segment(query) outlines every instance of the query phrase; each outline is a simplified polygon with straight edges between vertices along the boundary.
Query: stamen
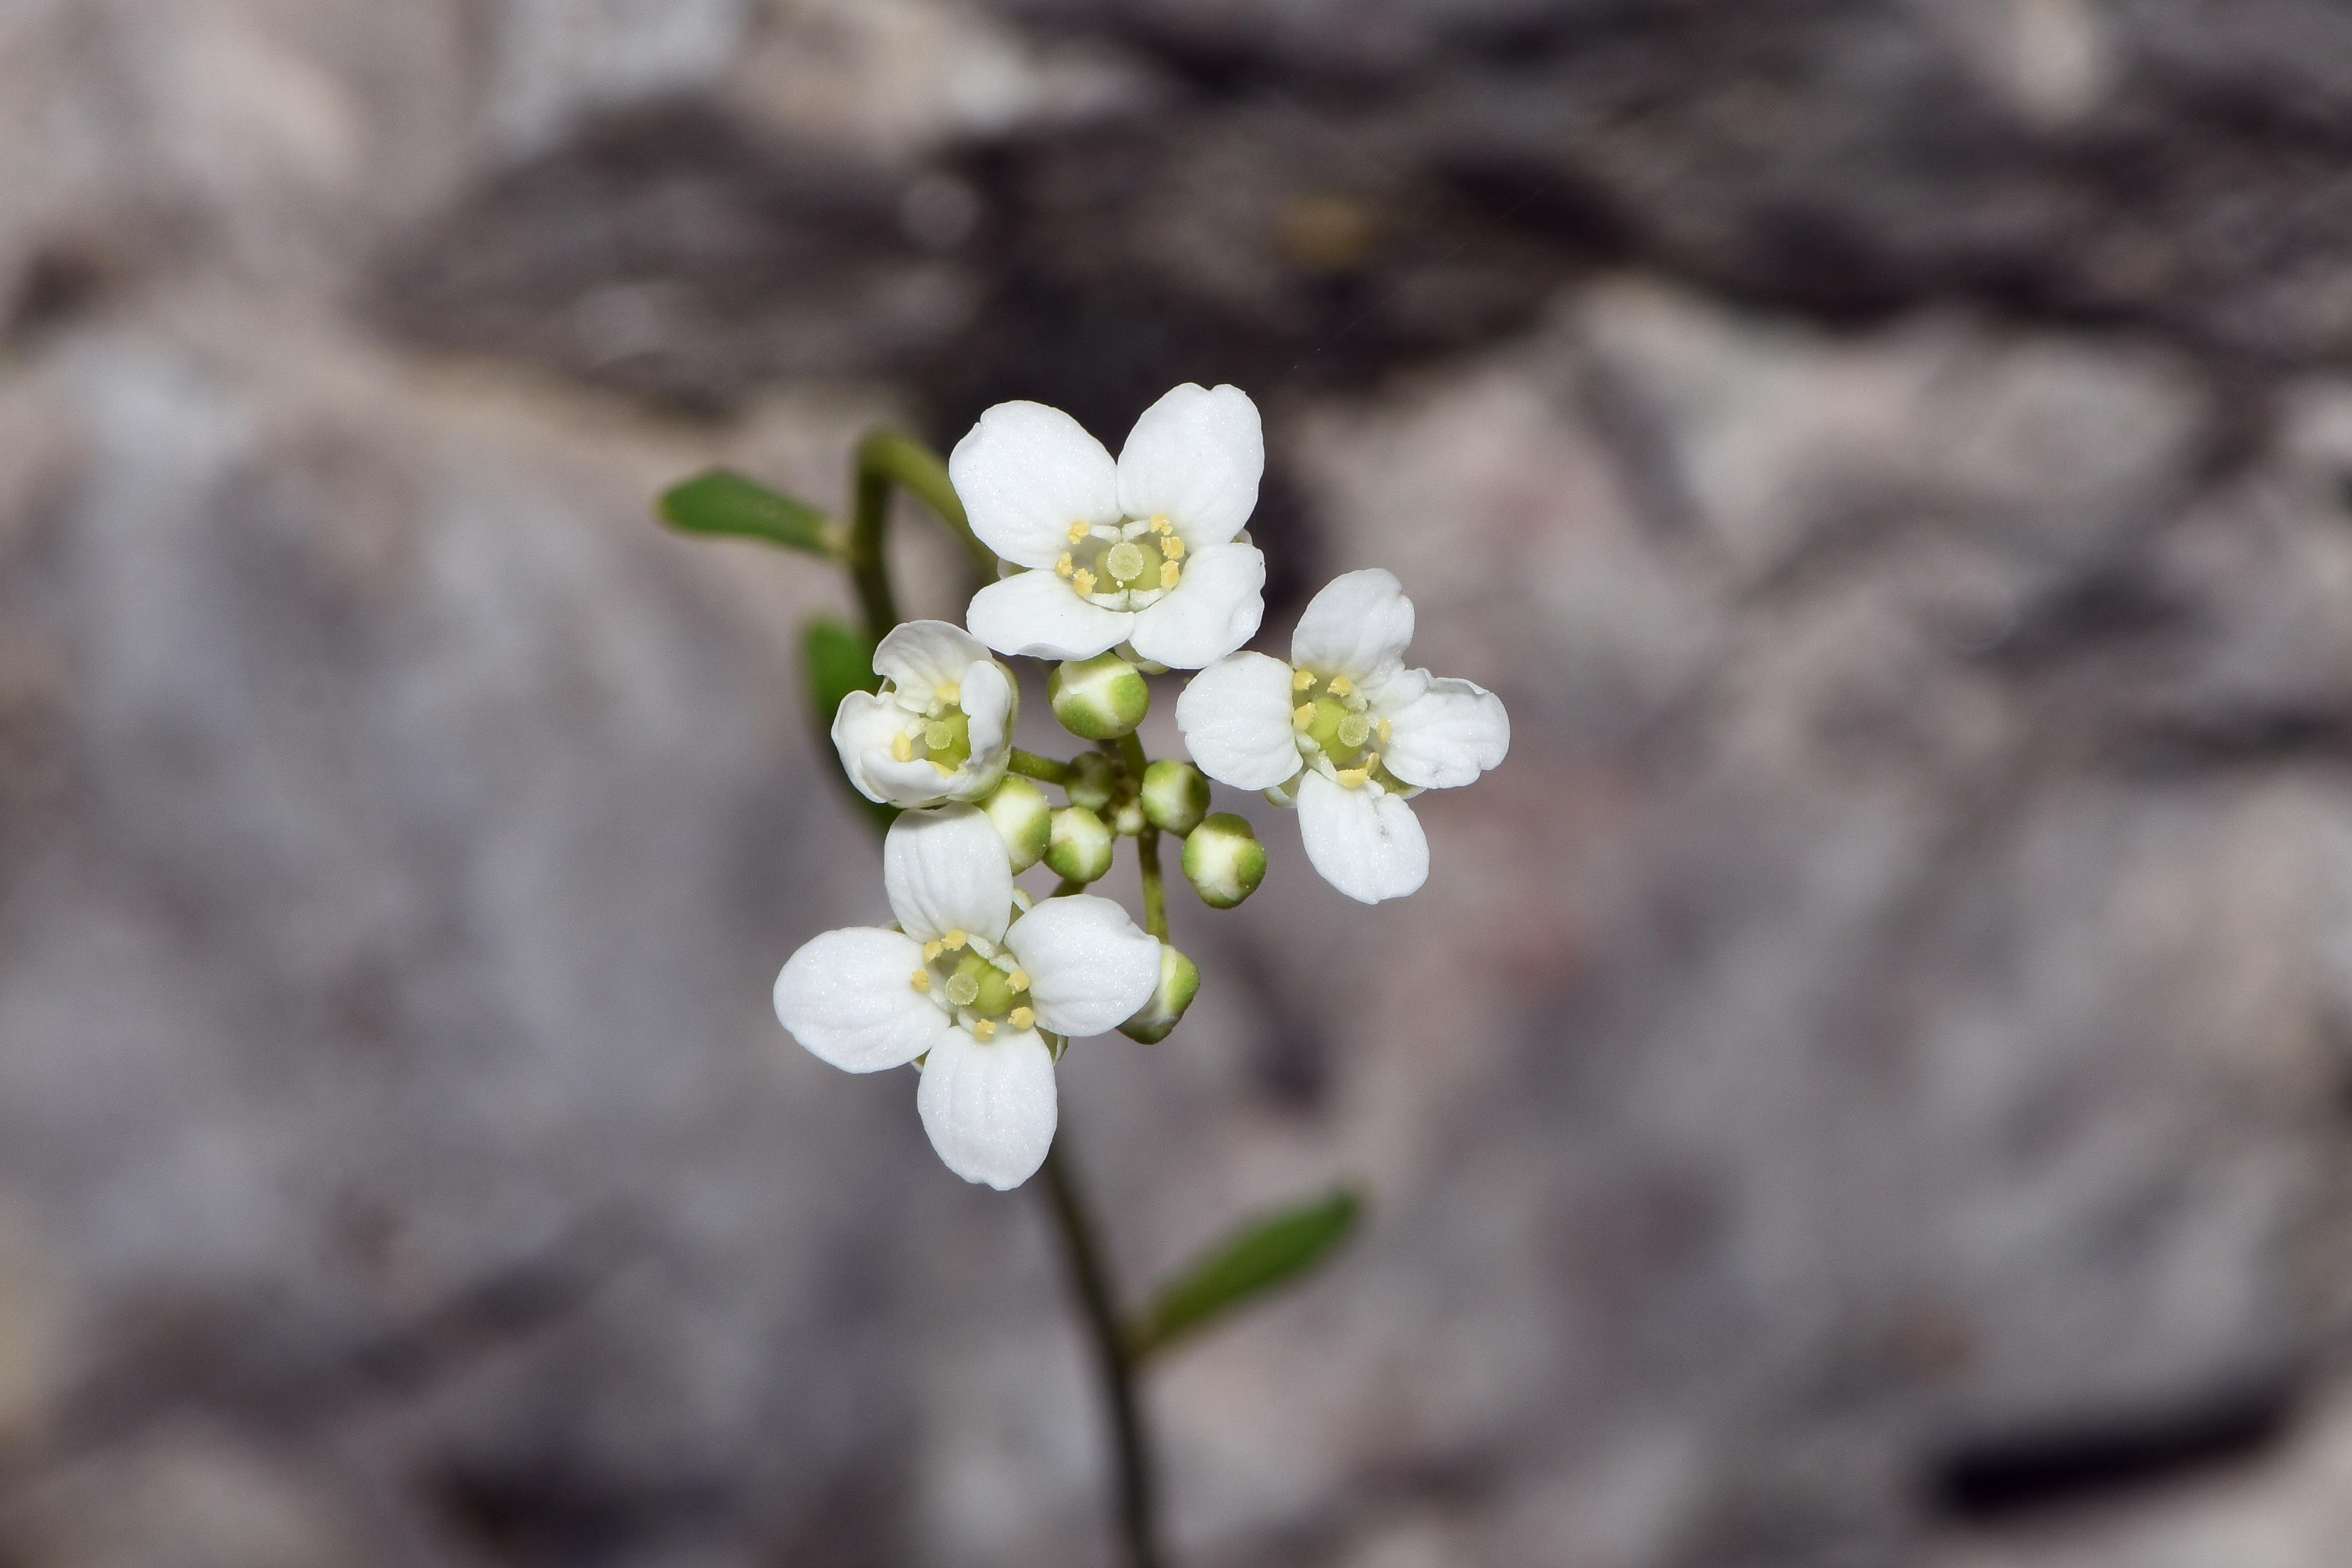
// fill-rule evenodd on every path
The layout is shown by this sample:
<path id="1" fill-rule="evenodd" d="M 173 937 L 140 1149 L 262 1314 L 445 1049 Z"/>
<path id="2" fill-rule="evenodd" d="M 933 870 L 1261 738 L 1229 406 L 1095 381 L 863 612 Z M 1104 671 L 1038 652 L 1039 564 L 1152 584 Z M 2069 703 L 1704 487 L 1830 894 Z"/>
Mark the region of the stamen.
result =
<path id="1" fill-rule="evenodd" d="M 962 949 L 969 939 L 966 932 L 960 929 L 952 929 L 945 932 L 940 940 L 946 949 L 950 951 Z"/>
<path id="2" fill-rule="evenodd" d="M 1082 568 L 1075 572 L 1072 578 L 1073 585 L 1080 595 L 1090 595 L 1094 592 L 1097 579 L 1094 572 Z"/>
<path id="3" fill-rule="evenodd" d="M 1187 547 L 1181 537 L 1166 531 L 1163 524 L 1163 531 L 1167 535 L 1160 541 L 1160 549 L 1163 555 L 1171 561 L 1181 560 L 1186 552 Z"/>
<path id="4" fill-rule="evenodd" d="M 974 1022 L 971 1031 L 977 1040 L 985 1042 L 992 1039 L 997 1031 L 997 1025 L 993 1020 L 981 1019 Z"/>
<path id="5" fill-rule="evenodd" d="M 924 944 L 923 953 L 927 963 L 936 961 L 945 950 L 945 943 L 938 939 Z"/>
<path id="6" fill-rule="evenodd" d="M 1066 578 L 1071 577 L 1075 569 L 1074 556 L 1070 552 L 1065 552 L 1055 563 L 1054 569 L 1057 575 Z"/>
<path id="7" fill-rule="evenodd" d="M 1017 992 L 1029 990 L 1031 985 L 1031 978 L 1024 969 L 1016 968 L 1011 972 L 1007 978 L 1011 988 Z"/>
<path id="8" fill-rule="evenodd" d="M 913 761 L 913 747 L 911 738 L 902 732 L 894 736 L 891 744 L 892 754 L 897 761 L 903 763 Z"/>
<path id="9" fill-rule="evenodd" d="M 1383 718 L 1378 721 L 1377 730 L 1378 738 L 1381 745 L 1385 746 L 1391 743 L 1392 740 L 1393 728 L 1391 720 Z"/>
<path id="10" fill-rule="evenodd" d="M 1172 533 L 1172 525 L 1164 514 L 1157 514 L 1150 519 L 1149 525 L 1152 531 L 1164 535 Z"/>
<path id="11" fill-rule="evenodd" d="M 932 984 L 932 978 L 928 969 L 919 968 L 912 972 L 909 983 L 913 990 L 919 993 L 929 993 Z"/>
<path id="12" fill-rule="evenodd" d="M 1304 669 L 1296 669 L 1294 673 L 1292 684 L 1295 691 L 1305 691 L 1312 688 L 1316 679 L 1313 674 Z"/>
<path id="13" fill-rule="evenodd" d="M 1343 674 L 1332 677 L 1328 683 L 1328 689 L 1332 695 L 1343 699 L 1349 697 L 1354 690 L 1354 686 L 1348 677 Z"/>
<path id="14" fill-rule="evenodd" d="M 1311 725 L 1316 716 L 1316 708 L 1311 702 L 1298 706 L 1294 710 L 1293 718 L 1294 727 L 1300 730 L 1306 730 Z"/>
<path id="15" fill-rule="evenodd" d="M 1035 1022 L 1035 1012 L 1026 1005 L 1016 1007 L 1011 1011 L 1006 1021 L 1015 1031 L 1024 1031 L 1030 1029 Z"/>
<path id="16" fill-rule="evenodd" d="M 960 705 L 961 698 L 960 685 L 946 683 L 935 687 L 935 693 L 939 700 L 950 706 Z"/>
<path id="17" fill-rule="evenodd" d="M 1171 589 L 1177 586 L 1181 581 L 1181 568 L 1176 560 L 1168 560 L 1162 563 L 1160 573 L 1160 584 L 1162 589 Z"/>
<path id="18" fill-rule="evenodd" d="M 1091 525 L 1083 521 L 1075 521 L 1068 526 L 1067 538 L 1071 542 L 1076 543 L 1087 538 L 1091 531 Z"/>
<path id="19" fill-rule="evenodd" d="M 1368 782 L 1370 771 L 1369 767 L 1336 771 L 1337 782 L 1349 789 L 1360 789 Z"/>

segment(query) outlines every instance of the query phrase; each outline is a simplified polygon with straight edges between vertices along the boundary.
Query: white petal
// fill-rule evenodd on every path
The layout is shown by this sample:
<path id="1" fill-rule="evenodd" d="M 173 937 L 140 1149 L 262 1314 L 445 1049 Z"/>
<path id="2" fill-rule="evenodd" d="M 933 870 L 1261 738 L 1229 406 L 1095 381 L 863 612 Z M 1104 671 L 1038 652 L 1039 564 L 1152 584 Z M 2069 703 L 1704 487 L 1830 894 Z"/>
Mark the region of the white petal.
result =
<path id="1" fill-rule="evenodd" d="M 877 782 L 868 776 L 871 764 L 891 761 L 891 740 L 902 733 L 911 716 L 893 702 L 865 691 L 852 691 L 844 697 L 830 731 L 844 769 L 854 786 L 868 799 L 882 802 L 891 799 Z"/>
<path id="2" fill-rule="evenodd" d="M 989 651 L 974 636 L 951 623 L 935 620 L 904 622 L 890 631 L 877 647 L 873 662 L 875 672 L 890 679 L 912 699 L 916 707 L 923 707 L 940 686 L 959 687 L 971 665 L 989 658 Z"/>
<path id="3" fill-rule="evenodd" d="M 982 1043 L 958 1026 L 934 1046 L 923 1068 L 917 1105 L 928 1135 L 946 1166 L 968 1182 L 984 1183 L 1001 1191 L 1018 1186 L 1040 1167 L 1050 1147 L 1057 1123 L 1057 1099 L 1051 1050 L 1034 1030 L 1006 1033 Z"/>
<path id="4" fill-rule="evenodd" d="M 967 612 L 967 625 L 979 638 L 999 653 L 1053 659 L 1090 658 L 1126 640 L 1136 618 L 1131 613 L 1104 609 L 1079 597 L 1067 581 L 1048 571 L 1026 571 L 982 588 L 972 599 Z"/>
<path id="5" fill-rule="evenodd" d="M 1160 977 L 1160 942 L 1137 928 L 1118 903 L 1092 895 L 1077 894 L 1043 900 L 1012 925 L 1005 942 L 1031 979 L 1030 994 L 1042 1027 L 1076 1037 L 1098 1034 L 1116 1027 L 1140 1009 L 1155 992 Z"/>
<path id="6" fill-rule="evenodd" d="M 908 936 L 924 943 L 958 930 L 994 941 L 1003 935 L 1011 913 L 1013 885 L 1009 860 L 1003 839 L 986 816 L 974 806 L 955 804 L 934 811 L 908 811 L 892 824 L 885 838 L 885 889 L 893 911 Z"/>
<path id="7" fill-rule="evenodd" d="M 1012 726 L 1017 718 L 1018 690 L 1010 674 L 992 658 L 969 666 L 961 682 L 961 707 L 969 721 L 968 735 L 972 763 L 978 766 L 999 766 L 1009 753 Z"/>
<path id="8" fill-rule="evenodd" d="M 1179 584 L 1160 600 L 1136 614 L 1129 638 L 1139 656 L 1171 668 L 1200 668 L 1237 649 L 1255 634 L 1263 616 L 1264 555 L 1252 544 L 1232 542 L 1208 546 L 1188 557 Z"/>
<path id="9" fill-rule="evenodd" d="M 861 792 L 887 804 L 911 809 L 935 806 L 952 797 L 956 775 L 922 760 L 898 761 L 888 753 L 869 752 L 862 757 L 859 782 Z"/>
<path id="10" fill-rule="evenodd" d="M 1284 782 L 1301 763 L 1292 721 L 1294 693 L 1292 667 L 1266 655 L 1240 651 L 1209 666 L 1191 679 L 1178 699 L 1175 719 L 1194 763 L 1211 777 L 1240 789 L 1263 790 Z"/>
<path id="11" fill-rule="evenodd" d="M 1374 688 L 1394 676 L 1413 634 L 1414 612 L 1396 576 L 1383 569 L 1374 568 L 1342 574 L 1321 590 L 1303 613 L 1293 637 L 1292 664 L 1324 676 L 1346 675 L 1360 687 Z"/>
<path id="12" fill-rule="evenodd" d="M 1438 678 L 1418 697 L 1387 715 L 1392 737 L 1384 749 L 1383 762 L 1391 774 L 1408 784 L 1431 788 L 1459 787 L 1503 762 L 1509 745 L 1509 723 L 1500 698 L 1469 681 Z"/>
<path id="13" fill-rule="evenodd" d="M 1244 527 L 1255 505 L 1265 458 L 1261 420 L 1254 403 L 1237 387 L 1223 384 L 1212 391 L 1190 383 L 1176 387 L 1143 413 L 1129 435 L 1117 465 L 1119 507 L 1130 518 L 1167 517 L 1188 545 L 1196 549 L 1230 541 Z"/>
<path id="14" fill-rule="evenodd" d="M 1429 868 L 1426 839 L 1410 806 L 1393 794 L 1374 795 L 1370 788 L 1348 789 L 1315 770 L 1301 776 L 1297 805 L 1302 838 L 1310 863 L 1330 885 L 1347 896 L 1368 904 L 1409 895 L 1424 884 Z"/>
<path id="15" fill-rule="evenodd" d="M 863 1073 L 905 1065 L 932 1047 L 943 1030 L 956 1027 L 942 1007 L 910 985 L 911 975 L 924 966 L 921 950 L 915 941 L 898 932 L 874 928 L 851 928 L 824 932 L 796 951 L 774 982 L 773 1002 L 780 1023 L 811 1053 L 838 1068 Z"/>
<path id="16" fill-rule="evenodd" d="M 1073 521 L 1097 524 L 1118 520 L 1117 467 L 1106 448 L 1065 412 L 1032 402 L 1011 402 L 992 406 L 954 448 L 949 459 L 950 477 L 977 536 L 1003 559 L 1025 567 L 1049 567 L 1068 546 L 1068 529 Z"/>

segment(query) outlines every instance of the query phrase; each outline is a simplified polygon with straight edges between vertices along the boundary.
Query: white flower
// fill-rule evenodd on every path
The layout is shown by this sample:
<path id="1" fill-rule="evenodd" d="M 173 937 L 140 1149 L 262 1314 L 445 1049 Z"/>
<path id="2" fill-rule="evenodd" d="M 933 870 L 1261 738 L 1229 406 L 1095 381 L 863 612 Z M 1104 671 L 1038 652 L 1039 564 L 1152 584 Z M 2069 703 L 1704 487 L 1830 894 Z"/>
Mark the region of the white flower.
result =
<path id="1" fill-rule="evenodd" d="M 1423 885 L 1429 866 L 1426 838 L 1406 800 L 1423 789 L 1465 785 L 1505 759 L 1509 741 L 1508 718 L 1498 697 L 1466 680 L 1438 679 L 1402 664 L 1413 628 L 1413 610 L 1394 574 L 1375 568 L 1344 574 L 1326 586 L 1304 612 L 1294 636 L 1290 664 L 1258 653 L 1238 652 L 1202 670 L 1179 697 L 1176 719 L 1197 765 L 1213 778 L 1297 805 L 1307 858 L 1328 882 L 1351 898 L 1369 904 L 1410 894 Z"/>
<path id="2" fill-rule="evenodd" d="M 886 678 L 879 693 L 850 692 L 838 708 L 831 733 L 848 777 L 862 795 L 876 802 L 912 808 L 982 798 L 1005 776 L 1018 710 L 1018 689 L 1012 677 L 979 640 L 949 622 L 918 621 L 899 625 L 884 637 L 874 656 L 874 671 Z"/>
<path id="3" fill-rule="evenodd" d="M 1139 417 L 1117 461 L 1068 415 L 1036 403 L 1011 402 L 990 407 L 950 455 L 950 475 L 977 536 L 1017 572 L 975 595 L 966 616 L 970 629 L 997 652 L 1062 660 L 1089 658 L 1126 643 L 1143 660 L 1175 668 L 1201 668 L 1244 644 L 1256 631 L 1263 611 L 1264 557 L 1239 535 L 1255 503 L 1265 457 L 1255 405 L 1236 387 L 1186 384 L 1172 389 Z"/>
<path id="4" fill-rule="evenodd" d="M 845 1070 L 867 1073 L 924 1058 L 917 1108 L 941 1160 L 960 1176 L 1003 1190 L 1018 1185 L 1037 1169 L 1051 1144 L 1057 1121 L 1054 1037 L 1093 1036 L 1117 1027 L 1150 1001 L 1160 980 L 1160 942 L 1136 929 L 1118 903 L 1087 894 L 1052 899 L 1021 911 L 1003 841 L 987 817 L 974 806 L 959 805 L 900 816 L 885 838 L 885 888 L 899 929 L 852 928 L 821 933 L 792 955 L 775 982 L 774 1003 L 779 1020 L 813 1055 Z"/>

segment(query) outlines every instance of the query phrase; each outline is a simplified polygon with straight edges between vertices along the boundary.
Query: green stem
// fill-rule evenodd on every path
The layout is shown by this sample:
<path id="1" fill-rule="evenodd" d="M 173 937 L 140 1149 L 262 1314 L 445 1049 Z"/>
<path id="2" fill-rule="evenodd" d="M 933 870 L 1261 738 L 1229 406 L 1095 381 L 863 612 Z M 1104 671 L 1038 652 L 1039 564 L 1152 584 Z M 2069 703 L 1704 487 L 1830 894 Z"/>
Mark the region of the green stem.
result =
<path id="1" fill-rule="evenodd" d="M 973 533 L 963 504 L 954 489 L 945 464 L 928 446 L 900 432 L 883 430 L 867 435 L 857 450 L 857 468 L 861 489 L 870 475 L 886 488 L 892 483 L 904 487 L 924 501 L 965 547 L 984 583 L 996 580 L 999 560 Z"/>
<path id="2" fill-rule="evenodd" d="M 1067 784 L 1072 773 L 1067 763 L 1015 748 L 1012 751 L 1008 767 L 1009 772 L 1043 782 L 1061 785 Z"/>
<path id="3" fill-rule="evenodd" d="M 1058 883 L 1055 890 L 1049 897 L 1059 898 L 1084 892 L 1089 884 L 1068 879 L 1062 879 Z"/>
<path id="4" fill-rule="evenodd" d="M 1132 731 L 1118 739 L 1118 755 L 1129 773 L 1134 789 L 1140 792 L 1144 774 L 1149 765 L 1149 759 L 1139 738 Z"/>
<path id="5" fill-rule="evenodd" d="M 866 451 L 872 443 L 871 437 L 860 447 L 855 480 L 853 521 L 844 560 L 864 614 L 868 637 L 877 645 L 899 622 L 886 552 L 891 478 L 887 471 L 869 466 Z"/>
<path id="6" fill-rule="evenodd" d="M 1152 1462 L 1139 1403 L 1134 1367 L 1125 1352 L 1118 1309 L 1111 1292 L 1092 1220 L 1063 1151 L 1067 1117 L 1049 1150 L 1043 1169 L 1046 1188 L 1062 1236 L 1070 1277 L 1090 1331 L 1101 1388 L 1112 1426 L 1118 1472 L 1118 1520 L 1129 1568 L 1160 1568 L 1165 1560 L 1158 1546 Z"/>
<path id="7" fill-rule="evenodd" d="M 1137 837 L 1136 845 L 1140 874 L 1147 932 L 1163 941 L 1169 937 L 1166 893 L 1159 850 L 1160 829 L 1146 826 Z"/>

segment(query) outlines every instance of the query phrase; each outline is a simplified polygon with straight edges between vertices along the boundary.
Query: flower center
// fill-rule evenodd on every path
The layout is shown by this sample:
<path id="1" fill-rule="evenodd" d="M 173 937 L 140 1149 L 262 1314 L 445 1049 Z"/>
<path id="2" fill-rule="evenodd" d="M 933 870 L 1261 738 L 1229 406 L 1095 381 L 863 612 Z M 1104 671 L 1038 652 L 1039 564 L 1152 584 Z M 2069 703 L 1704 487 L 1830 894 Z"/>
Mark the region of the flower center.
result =
<path id="1" fill-rule="evenodd" d="M 908 712 L 908 723 L 890 743 L 893 756 L 899 762 L 928 761 L 944 775 L 952 775 L 971 757 L 970 720 L 961 708 L 961 688 L 943 684 L 928 694 L 898 688 L 892 684 L 884 692 Z"/>
<path id="2" fill-rule="evenodd" d="M 1017 1031 L 1034 1028 L 1036 1016 L 1028 994 L 1030 979 L 1007 951 L 985 939 L 952 930 L 924 947 L 924 966 L 912 972 L 909 984 L 914 990 L 930 995 L 978 1040 L 988 1041 L 1004 1026 Z"/>
<path id="3" fill-rule="evenodd" d="M 1069 530 L 1069 547 L 1055 563 L 1055 569 L 1084 599 L 1107 608 L 1135 611 L 1155 602 L 1181 583 L 1187 547 L 1164 515 L 1144 520 L 1129 520 L 1118 524 L 1092 525 L 1074 521 Z"/>
<path id="4" fill-rule="evenodd" d="M 1303 754 L 1313 766 L 1351 790 L 1373 782 L 1388 791 L 1405 787 L 1384 768 L 1381 756 L 1393 733 L 1389 721 L 1372 715 L 1369 700 L 1346 675 L 1319 676 L 1307 669 L 1294 670 L 1294 731 Z"/>

